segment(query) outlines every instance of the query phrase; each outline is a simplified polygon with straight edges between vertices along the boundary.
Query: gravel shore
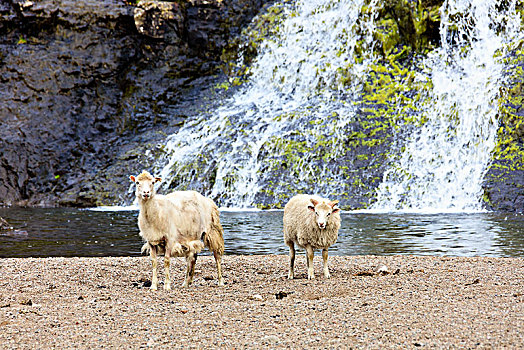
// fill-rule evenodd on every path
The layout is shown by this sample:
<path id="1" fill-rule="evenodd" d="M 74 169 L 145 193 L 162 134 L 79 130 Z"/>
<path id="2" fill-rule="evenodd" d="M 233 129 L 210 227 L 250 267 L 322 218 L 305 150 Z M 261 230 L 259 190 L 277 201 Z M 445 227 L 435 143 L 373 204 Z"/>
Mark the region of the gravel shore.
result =
<path id="1" fill-rule="evenodd" d="M 320 256 L 315 257 L 315 280 L 307 280 L 304 252 L 296 260 L 296 280 L 286 280 L 288 257 L 283 255 L 249 256 L 225 256 L 223 265 L 226 286 L 217 287 L 215 265 L 211 256 L 199 257 L 194 284 L 189 288 L 181 288 L 185 266 L 184 259 L 173 259 L 171 269 L 174 287 L 171 291 L 149 289 L 151 271 L 149 258 L 52 258 L 0 259 L 0 343 L 3 348 L 188 348 L 508 348 L 524 348 L 524 258 L 466 258 L 398 256 L 351 256 L 330 258 L 331 279 L 323 279 Z"/>

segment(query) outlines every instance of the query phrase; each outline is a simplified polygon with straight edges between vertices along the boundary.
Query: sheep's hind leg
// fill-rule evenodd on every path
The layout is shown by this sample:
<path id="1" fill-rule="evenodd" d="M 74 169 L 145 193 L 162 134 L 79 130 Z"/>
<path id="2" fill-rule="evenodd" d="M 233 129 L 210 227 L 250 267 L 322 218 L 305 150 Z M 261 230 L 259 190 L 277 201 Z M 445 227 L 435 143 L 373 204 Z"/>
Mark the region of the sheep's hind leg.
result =
<path id="1" fill-rule="evenodd" d="M 151 284 L 151 290 L 157 290 L 158 286 L 158 280 L 157 269 L 158 265 L 157 254 L 157 247 L 155 246 L 151 246 L 150 249 L 150 256 L 152 260 L 152 264 L 153 272 Z"/>
<path id="2" fill-rule="evenodd" d="M 171 290 L 170 268 L 170 254 L 168 249 L 167 248 L 164 257 L 164 265 L 165 277 L 164 290 Z"/>
<path id="3" fill-rule="evenodd" d="M 294 243 L 292 242 L 286 242 L 289 247 L 289 268 L 288 279 L 294 279 L 294 270 L 295 256 L 295 252 Z"/>
<path id="4" fill-rule="evenodd" d="M 307 247 L 306 245 L 307 264 L 308 272 L 308 279 L 314 279 L 314 272 L 313 263 L 314 251 L 312 247 L 308 245 Z"/>
<path id="5" fill-rule="evenodd" d="M 326 278 L 330 278 L 330 274 L 328 268 L 328 248 L 324 248 L 322 251 L 323 261 L 323 269 L 324 277 Z"/>
<path id="6" fill-rule="evenodd" d="M 186 258 L 187 264 L 186 278 L 182 286 L 183 287 L 187 287 L 192 283 L 194 274 L 197 257 L 197 253 L 189 253 Z"/>
<path id="7" fill-rule="evenodd" d="M 218 252 L 214 251 L 213 250 L 213 254 L 216 262 L 218 278 L 218 284 L 219 286 L 223 286 L 224 284 L 224 280 L 222 274 L 221 260 L 221 256 Z"/>

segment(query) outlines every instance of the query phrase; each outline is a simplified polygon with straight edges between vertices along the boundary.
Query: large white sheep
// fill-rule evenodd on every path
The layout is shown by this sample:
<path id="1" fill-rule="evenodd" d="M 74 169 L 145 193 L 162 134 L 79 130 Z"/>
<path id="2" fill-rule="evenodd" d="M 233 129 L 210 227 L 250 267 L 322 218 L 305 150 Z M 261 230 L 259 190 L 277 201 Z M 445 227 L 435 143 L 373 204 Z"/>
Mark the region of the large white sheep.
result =
<path id="1" fill-rule="evenodd" d="M 295 244 L 306 249 L 308 273 L 308 279 L 314 279 L 313 258 L 315 249 L 322 249 L 323 263 L 323 273 L 326 278 L 330 277 L 328 266 L 328 248 L 336 242 L 341 221 L 338 205 L 338 200 L 332 201 L 313 195 L 300 194 L 293 197 L 285 206 L 283 221 L 284 241 L 289 247 L 290 254 L 289 279 L 294 279 Z"/>
<path id="2" fill-rule="evenodd" d="M 153 273 L 151 289 L 156 290 L 158 285 L 157 268 L 157 256 L 164 254 L 165 281 L 164 290 L 171 290 L 169 269 L 171 256 L 186 257 L 187 269 L 183 286 L 188 286 L 192 283 L 197 255 L 205 245 L 213 252 L 217 266 L 219 286 L 224 284 L 221 267 L 221 258 L 224 252 L 223 228 L 220 223 L 218 209 L 212 200 L 194 191 L 177 191 L 165 196 L 156 193 L 154 184 L 162 180 L 144 170 L 139 176 L 129 176 L 136 186 L 136 194 L 140 210 L 138 221 L 141 236 L 146 242 L 141 251 L 149 251 L 152 261 Z"/>

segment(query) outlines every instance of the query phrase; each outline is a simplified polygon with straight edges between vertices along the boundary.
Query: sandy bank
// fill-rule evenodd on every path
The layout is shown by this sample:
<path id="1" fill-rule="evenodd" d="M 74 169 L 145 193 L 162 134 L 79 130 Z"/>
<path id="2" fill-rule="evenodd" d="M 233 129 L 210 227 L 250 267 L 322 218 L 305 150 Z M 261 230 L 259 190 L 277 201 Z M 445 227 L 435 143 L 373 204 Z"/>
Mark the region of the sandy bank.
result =
<path id="1" fill-rule="evenodd" d="M 144 286 L 150 278 L 150 258 L 88 258 L 0 259 L 0 342 L 3 348 L 137 348 L 141 347 L 188 348 L 279 348 L 404 347 L 489 348 L 494 347 L 523 348 L 524 341 L 524 258 L 463 258 L 396 256 L 388 257 L 365 256 L 331 257 L 331 279 L 325 280 L 321 274 L 321 257 L 315 256 L 316 281 L 306 280 L 305 259 L 302 252 L 297 258 L 296 280 L 287 281 L 287 256 L 225 256 L 224 263 L 226 286 L 218 288 L 214 263 L 211 257 L 199 257 L 194 285 L 188 289 L 182 289 L 184 262 L 180 259 L 171 264 L 175 290 L 153 292 Z M 379 275 L 373 271 L 380 265 L 386 265 L 391 273 Z"/>

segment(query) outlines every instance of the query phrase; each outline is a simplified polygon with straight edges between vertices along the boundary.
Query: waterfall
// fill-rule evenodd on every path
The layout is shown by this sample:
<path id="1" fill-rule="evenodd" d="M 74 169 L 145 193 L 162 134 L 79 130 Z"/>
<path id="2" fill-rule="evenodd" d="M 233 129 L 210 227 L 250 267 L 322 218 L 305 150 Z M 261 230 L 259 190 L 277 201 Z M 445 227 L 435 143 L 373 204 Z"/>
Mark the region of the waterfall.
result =
<path id="1" fill-rule="evenodd" d="M 343 151 L 344 127 L 354 114 L 354 107 L 351 103 L 351 88 L 342 80 L 349 70 L 355 85 L 364 73 L 366 61 L 356 64 L 353 52 L 358 40 L 364 46 L 369 43 L 368 53 L 372 53 L 373 18 L 368 19 L 365 31 L 356 26 L 364 0 L 304 0 L 285 7 L 285 18 L 278 35 L 263 42 L 259 56 L 251 69 L 251 78 L 239 92 L 217 110 L 197 117 L 175 134 L 169 137 L 166 146 L 167 162 L 160 175 L 168 180 L 165 186 L 174 186 L 178 189 L 190 188 L 200 190 L 215 199 L 221 206 L 246 207 L 253 206 L 255 196 L 260 193 L 264 184 L 276 180 L 282 182 L 275 188 L 284 189 L 286 185 L 293 185 L 295 191 L 311 191 L 308 187 L 317 184 L 314 192 L 328 194 L 326 179 L 334 179 L 338 176 L 318 160 L 319 156 L 302 152 L 292 164 L 280 164 L 279 155 L 288 150 L 292 152 L 299 151 L 295 146 L 323 143 L 323 147 L 330 147 L 334 155 Z M 277 179 L 267 163 L 269 159 L 286 168 L 285 178 Z M 355 28 L 359 29 L 364 34 L 355 34 Z"/>
<path id="2" fill-rule="evenodd" d="M 409 140 L 400 156 L 384 175 L 383 181 L 378 190 L 377 201 L 372 208 L 383 210 L 401 210 L 474 211 L 481 210 L 482 187 L 481 183 L 490 162 L 490 154 L 495 145 L 498 125 L 497 119 L 499 91 L 503 80 L 503 65 L 500 58 L 504 57 L 506 47 L 519 35 L 520 19 L 515 10 L 515 1 L 508 3 L 506 11 L 496 7 L 501 5 L 499 1 L 449 0 L 441 7 L 441 47 L 430 54 L 425 60 L 424 65 L 428 72 L 433 88 L 429 92 L 422 107 L 425 123 Z"/>
<path id="3" fill-rule="evenodd" d="M 270 206 L 278 202 L 280 207 L 292 194 L 304 192 L 339 198 L 358 187 L 360 179 L 349 178 L 348 173 L 359 174 L 347 149 L 352 140 L 353 122 L 359 114 L 358 101 L 362 101 L 362 95 L 370 66 L 377 62 L 375 35 L 378 0 L 299 0 L 280 4 L 284 12 L 277 34 L 263 41 L 257 58 L 249 69 L 250 77 L 236 93 L 215 110 L 192 117 L 178 132 L 168 137 L 164 147 L 165 155 L 157 164 L 166 188 L 197 190 L 213 198 L 222 207 L 254 207 L 266 198 Z M 417 75 L 417 80 L 426 80 L 430 87 L 417 106 L 420 125 L 407 140 L 399 139 L 398 150 L 389 152 L 388 168 L 383 173 L 382 182 L 376 190 L 376 200 L 372 208 L 378 210 L 480 210 L 481 182 L 490 161 L 490 154 L 496 141 L 497 123 L 497 101 L 503 77 L 503 65 L 500 61 L 508 44 L 519 35 L 520 20 L 515 11 L 516 0 L 502 3 L 494 0 L 447 0 L 441 8 L 441 45 L 420 61 L 421 70 Z"/>

